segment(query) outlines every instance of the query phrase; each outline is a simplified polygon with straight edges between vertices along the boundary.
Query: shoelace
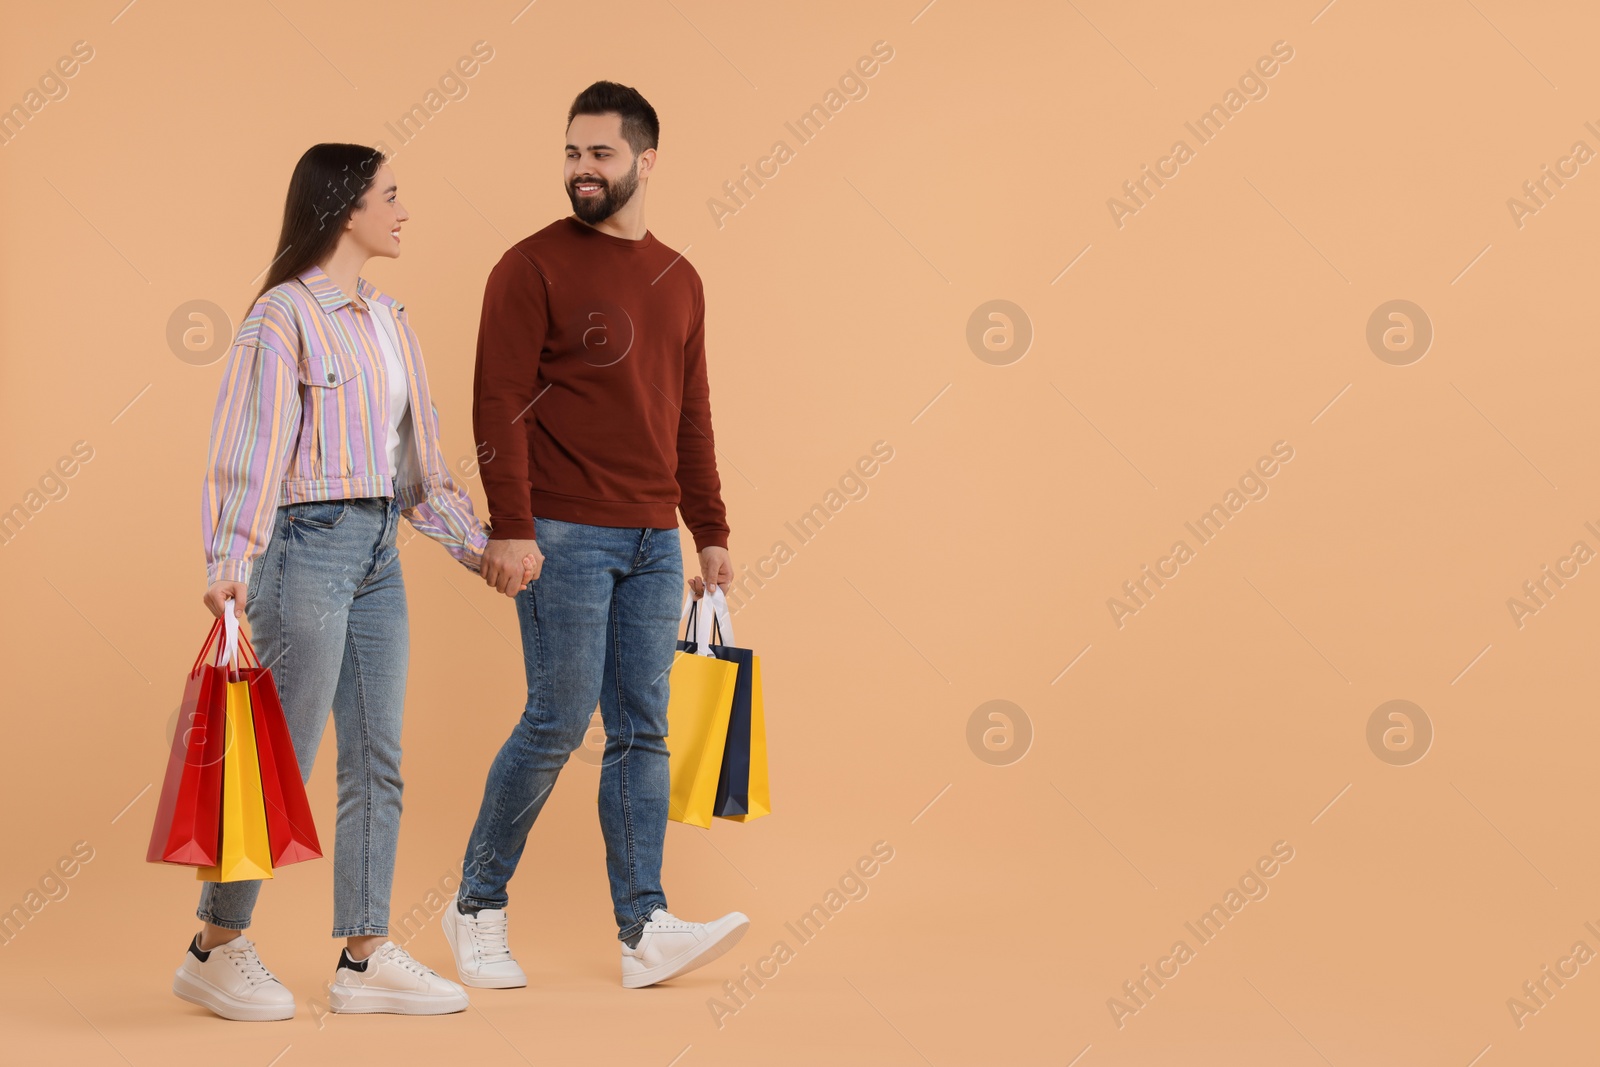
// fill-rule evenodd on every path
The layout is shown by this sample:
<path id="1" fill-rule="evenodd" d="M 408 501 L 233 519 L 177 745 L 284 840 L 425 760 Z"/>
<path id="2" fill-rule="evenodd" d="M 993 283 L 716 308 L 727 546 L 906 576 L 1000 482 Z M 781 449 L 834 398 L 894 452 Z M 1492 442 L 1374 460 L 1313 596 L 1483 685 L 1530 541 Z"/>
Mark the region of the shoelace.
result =
<path id="1" fill-rule="evenodd" d="M 503 915 L 497 919 L 487 919 L 479 915 L 470 924 L 475 952 L 482 963 L 504 962 L 511 959 L 508 942 L 508 919 Z"/>
<path id="2" fill-rule="evenodd" d="M 419 976 L 426 977 L 435 973 L 431 969 L 412 958 L 407 951 L 389 941 L 379 951 L 386 961 L 397 965 Z"/>
<path id="3" fill-rule="evenodd" d="M 255 951 L 252 943 L 246 941 L 243 946 L 229 947 L 223 949 L 224 953 L 234 964 L 249 985 L 253 986 L 275 981 L 275 977 L 264 965 Z"/>
<path id="4" fill-rule="evenodd" d="M 662 919 L 651 919 L 648 925 L 658 931 L 664 932 L 669 931 L 682 931 L 691 929 L 695 924 L 682 920 L 663 909 L 661 911 Z"/>

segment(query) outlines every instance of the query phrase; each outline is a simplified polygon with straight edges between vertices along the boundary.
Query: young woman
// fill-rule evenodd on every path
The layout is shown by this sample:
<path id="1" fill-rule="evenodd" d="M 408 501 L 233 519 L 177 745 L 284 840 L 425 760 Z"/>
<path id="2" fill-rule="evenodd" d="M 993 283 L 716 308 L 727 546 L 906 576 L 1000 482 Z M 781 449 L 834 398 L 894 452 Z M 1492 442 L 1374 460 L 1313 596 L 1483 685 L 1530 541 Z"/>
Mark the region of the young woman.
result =
<path id="1" fill-rule="evenodd" d="M 416 961 L 386 937 L 401 804 L 400 741 L 408 655 L 408 619 L 396 538 L 401 515 L 477 574 L 488 532 L 448 472 L 420 348 L 400 303 L 376 290 L 359 272 L 372 257 L 397 258 L 407 213 L 398 200 L 396 181 L 381 152 L 363 145 L 316 144 L 301 157 L 290 180 L 277 256 L 233 346 L 216 404 L 201 509 L 208 582 L 204 602 L 216 616 L 243 607 L 259 657 L 274 673 L 303 777 L 311 773 L 331 705 L 337 742 L 338 803 L 334 853 L 334 936 L 347 939 L 330 986 L 329 1007 L 336 1012 L 448 1013 L 468 1006 L 464 990 Z M 260 881 L 205 884 L 197 913 L 205 925 L 190 945 L 172 986 L 178 996 L 232 1020 L 288 1019 L 295 999 L 265 968 L 246 936 Z M 531 556 L 521 584 L 538 575 Z"/>

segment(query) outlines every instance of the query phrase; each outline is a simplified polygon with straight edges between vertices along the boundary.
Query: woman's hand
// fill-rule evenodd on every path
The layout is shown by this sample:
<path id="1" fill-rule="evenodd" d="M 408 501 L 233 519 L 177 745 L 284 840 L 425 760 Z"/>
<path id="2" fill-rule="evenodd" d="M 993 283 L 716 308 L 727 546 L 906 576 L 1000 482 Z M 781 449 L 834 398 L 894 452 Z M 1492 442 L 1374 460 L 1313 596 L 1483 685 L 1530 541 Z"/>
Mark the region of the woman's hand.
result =
<path id="1" fill-rule="evenodd" d="M 243 619 L 244 608 L 249 590 L 246 584 L 234 581 L 223 580 L 214 583 L 209 587 L 203 597 L 203 601 L 213 615 L 220 618 L 224 615 L 226 601 L 232 598 L 235 602 L 235 612 Z"/>

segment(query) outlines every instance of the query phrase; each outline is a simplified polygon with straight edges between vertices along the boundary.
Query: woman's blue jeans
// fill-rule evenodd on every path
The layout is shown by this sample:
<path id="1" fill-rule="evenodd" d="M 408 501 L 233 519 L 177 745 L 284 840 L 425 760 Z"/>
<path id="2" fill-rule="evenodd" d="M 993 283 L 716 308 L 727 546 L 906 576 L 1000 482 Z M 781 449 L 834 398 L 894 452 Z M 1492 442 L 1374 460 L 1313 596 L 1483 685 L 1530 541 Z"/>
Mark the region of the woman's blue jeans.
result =
<path id="1" fill-rule="evenodd" d="M 468 844 L 459 899 L 468 906 L 502 909 L 529 833 L 564 764 L 583 739 L 598 701 L 606 735 L 598 802 L 615 917 L 623 940 L 640 931 L 653 909 L 667 906 L 660 879 L 670 786 L 666 741 L 669 683 L 684 582 L 678 529 L 600 527 L 535 517 L 535 534 L 545 559 L 540 577 L 516 596 L 522 638 L 528 695 L 522 715 L 491 765 L 480 810 Z"/>
<path id="2" fill-rule="evenodd" d="M 301 503 L 279 507 L 269 547 L 252 568 L 246 607 L 253 647 L 276 683 L 303 779 L 310 777 L 331 705 L 337 741 L 337 819 L 334 838 L 334 937 L 386 935 L 401 810 L 401 729 L 408 660 L 408 616 L 396 540 L 400 509 L 391 497 Z M 205 922 L 235 930 L 249 927 L 261 881 L 204 884 L 197 914 Z"/>

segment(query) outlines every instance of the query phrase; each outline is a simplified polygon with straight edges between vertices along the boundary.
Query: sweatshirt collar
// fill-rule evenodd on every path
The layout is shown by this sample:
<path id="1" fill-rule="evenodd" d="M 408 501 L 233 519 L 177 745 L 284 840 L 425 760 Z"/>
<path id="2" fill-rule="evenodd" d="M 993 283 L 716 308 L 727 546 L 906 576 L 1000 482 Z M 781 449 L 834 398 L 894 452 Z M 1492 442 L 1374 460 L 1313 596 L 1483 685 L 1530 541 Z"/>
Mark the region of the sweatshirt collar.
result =
<path id="1" fill-rule="evenodd" d="M 567 215 L 564 221 L 586 238 L 624 249 L 642 249 L 650 246 L 656 241 L 653 235 L 648 229 L 640 239 L 626 239 L 603 231 L 581 221 L 573 215 Z"/>

